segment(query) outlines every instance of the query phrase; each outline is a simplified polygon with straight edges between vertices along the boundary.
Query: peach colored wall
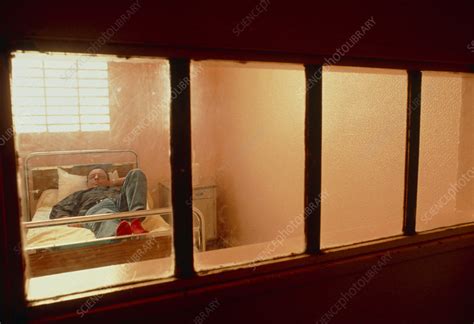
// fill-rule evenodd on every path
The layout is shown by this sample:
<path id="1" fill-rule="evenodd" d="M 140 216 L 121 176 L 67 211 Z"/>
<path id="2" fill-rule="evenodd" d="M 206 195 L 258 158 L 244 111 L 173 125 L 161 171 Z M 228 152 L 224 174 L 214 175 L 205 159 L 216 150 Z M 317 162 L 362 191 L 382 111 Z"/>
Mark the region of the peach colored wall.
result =
<path id="1" fill-rule="evenodd" d="M 323 131 L 322 188 L 327 192 L 328 198 L 322 202 L 321 246 L 326 247 L 346 244 L 399 234 L 402 230 L 406 115 L 406 101 L 407 77 L 405 71 L 355 68 L 331 67 L 324 69 L 323 84 Z"/>
<path id="2" fill-rule="evenodd" d="M 113 73 L 111 80 L 111 90 L 116 92 L 111 94 L 112 102 L 117 117 L 120 116 L 121 122 L 116 122 L 117 137 L 123 147 L 129 147 L 138 153 L 140 166 L 148 176 L 148 187 L 152 194 L 154 201 L 158 200 L 158 181 L 168 181 L 170 177 L 169 144 L 169 107 L 170 99 L 169 66 L 164 60 L 159 63 L 111 63 L 110 68 Z"/>
<path id="3" fill-rule="evenodd" d="M 303 81 L 302 71 L 266 68 L 262 66 L 213 62 L 203 65 L 214 81 L 207 80 L 203 93 L 194 88 L 193 94 L 200 101 L 194 101 L 193 110 L 205 109 L 215 120 L 215 158 L 210 145 L 196 147 L 197 155 L 215 159 L 215 178 L 218 188 L 218 219 L 222 236 L 228 245 L 250 244 L 274 239 L 293 217 L 302 212 L 303 183 L 303 123 L 304 101 L 301 92 Z M 405 144 L 407 75 L 404 71 L 336 67 L 325 68 L 323 88 L 323 189 L 329 196 L 322 202 L 322 246 L 327 247 L 400 234 L 402 229 Z M 421 145 L 418 208 L 418 218 L 456 181 L 459 171 L 458 162 L 472 166 L 472 136 L 469 109 L 472 105 L 472 78 L 446 75 L 441 78 L 424 72 L 422 95 Z M 438 218 L 425 227 L 418 219 L 418 230 L 436 227 L 471 220 L 453 215 L 456 201 L 452 200 L 447 204 Z M 472 180 L 458 196 L 460 202 L 472 207 Z M 212 165 L 208 164 L 207 174 L 212 174 Z M 460 142 L 460 131 L 464 134 Z M 461 118 L 461 104 L 464 108 Z"/>
<path id="4" fill-rule="evenodd" d="M 214 84 L 206 83 L 206 94 L 199 94 L 199 104 L 215 115 L 216 125 L 215 177 L 218 188 L 218 221 L 220 225 L 220 234 L 228 245 L 239 245 L 273 240 L 297 216 L 303 213 L 304 136 L 304 73 L 302 68 L 294 70 L 275 65 L 269 66 L 254 64 L 245 65 L 213 62 L 205 65 L 205 70 L 214 75 Z M 371 70 L 372 74 L 365 72 L 360 75 L 354 73 L 330 72 L 326 75 L 325 94 L 324 163 L 324 188 L 329 197 L 323 204 L 323 240 L 326 245 L 342 244 L 395 234 L 401 231 L 403 196 L 403 183 L 406 89 L 406 74 L 398 72 L 385 75 L 381 71 Z M 197 147 L 197 154 L 212 154 L 208 147 Z M 303 234 L 302 224 L 289 237 Z M 193 109 L 198 110 L 197 102 L 193 100 Z M 375 127 L 371 133 L 368 127 Z M 200 92 L 195 88 L 193 94 Z"/>
<path id="5" fill-rule="evenodd" d="M 462 82 L 462 102 L 460 128 L 459 155 L 459 161 L 458 178 L 462 177 L 468 170 L 473 170 L 469 173 L 470 179 L 457 197 L 457 209 L 471 214 L 471 220 L 474 220 L 474 131 L 474 78 L 472 75 L 464 74 Z"/>
<path id="6" fill-rule="evenodd" d="M 20 134 L 16 137 L 17 148 L 20 158 L 31 152 L 61 150 L 96 149 L 132 149 L 138 153 L 140 166 L 146 173 L 149 181 L 149 188 L 153 193 L 153 199 L 157 202 L 157 194 L 158 182 L 169 179 L 170 175 L 169 160 L 169 106 L 170 96 L 168 63 L 161 59 L 155 63 L 120 62 L 109 62 L 109 94 L 111 127 L 109 132 L 82 132 L 60 133 Z M 69 163 L 71 159 L 54 159 L 59 164 L 65 162 Z"/>
<path id="7" fill-rule="evenodd" d="M 228 245 L 241 245 L 272 240 L 286 227 L 291 220 L 303 212 L 303 182 L 304 160 L 303 134 L 304 106 L 303 95 L 295 96 L 294 90 L 304 86 L 304 73 L 302 68 L 272 70 L 269 65 L 212 63 L 203 64 L 205 72 L 214 75 L 214 83 L 201 88 L 199 83 L 195 83 L 193 94 L 199 98 L 199 102 L 193 101 L 193 110 L 199 110 L 197 103 L 209 111 L 215 120 L 215 152 L 203 145 L 196 145 L 196 155 L 200 163 L 204 165 L 199 157 L 215 155 L 210 159 L 215 159 L 215 178 L 218 190 L 218 203 L 217 210 L 220 235 Z M 302 224 L 291 236 L 304 233 Z M 204 93 L 199 94 L 198 86 Z"/>
<path id="8" fill-rule="evenodd" d="M 219 139 L 216 133 L 216 111 L 220 108 L 219 100 L 216 96 L 216 69 L 209 68 L 207 64 L 194 61 L 191 65 L 191 116 L 192 138 L 192 154 L 193 161 L 199 164 L 198 170 L 193 169 L 193 182 L 196 184 L 216 184 L 216 145 Z"/>
<path id="9" fill-rule="evenodd" d="M 439 214 L 430 217 L 429 211 L 438 199 L 443 196 L 448 189 L 451 182 L 455 182 L 458 170 L 458 150 L 462 79 L 458 76 L 441 73 L 428 73 L 423 73 L 422 94 L 422 112 L 420 134 L 419 184 L 417 214 L 417 230 L 427 230 L 438 226 L 442 226 L 443 220 L 448 221 L 447 215 L 455 213 L 455 200 L 448 201 Z"/>

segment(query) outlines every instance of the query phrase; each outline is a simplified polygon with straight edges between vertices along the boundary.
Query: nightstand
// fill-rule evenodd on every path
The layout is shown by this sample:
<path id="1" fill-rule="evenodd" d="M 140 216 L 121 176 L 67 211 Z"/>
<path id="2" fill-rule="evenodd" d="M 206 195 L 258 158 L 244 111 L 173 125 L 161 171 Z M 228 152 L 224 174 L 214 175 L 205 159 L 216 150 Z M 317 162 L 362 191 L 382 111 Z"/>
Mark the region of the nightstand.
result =
<path id="1" fill-rule="evenodd" d="M 205 222 L 205 232 L 206 241 L 214 240 L 218 238 L 216 216 L 216 186 L 213 184 L 202 184 L 193 184 L 193 201 L 194 207 L 198 208 L 203 214 Z M 170 183 L 160 182 L 159 185 L 159 207 L 171 207 L 171 196 Z"/>

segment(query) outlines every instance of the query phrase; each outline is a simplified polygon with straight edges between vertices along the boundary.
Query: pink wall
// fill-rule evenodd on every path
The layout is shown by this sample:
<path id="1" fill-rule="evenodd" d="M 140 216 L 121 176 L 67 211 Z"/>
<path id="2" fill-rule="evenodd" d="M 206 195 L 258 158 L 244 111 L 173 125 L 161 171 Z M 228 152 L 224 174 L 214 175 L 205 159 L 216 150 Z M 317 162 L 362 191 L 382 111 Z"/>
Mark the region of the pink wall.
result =
<path id="1" fill-rule="evenodd" d="M 192 87 L 193 123 L 193 146 L 202 173 L 218 186 L 218 200 L 217 213 L 220 235 L 226 244 L 233 246 L 273 240 L 303 209 L 303 177 L 304 157 L 303 138 L 304 98 L 302 94 L 304 77 L 302 68 L 273 64 L 215 62 L 198 63 L 202 70 Z M 322 247 L 335 246 L 401 234 L 403 215 L 403 200 L 405 145 L 407 76 L 405 71 L 361 68 L 325 68 L 323 91 L 323 190 L 328 195 L 322 204 Z M 448 187 L 450 181 L 454 181 L 458 172 L 459 149 L 464 165 L 472 156 L 472 143 L 464 139 L 460 149 L 460 105 L 468 106 L 472 97 L 468 89 L 461 93 L 462 77 L 431 78 L 428 72 L 423 84 L 422 146 L 420 164 L 419 212 L 427 209 Z M 462 222 L 454 213 L 455 199 L 445 208 L 446 215 L 431 224 L 429 228 Z M 458 197 L 462 204 L 472 200 L 472 182 Z M 465 107 L 463 117 L 464 137 L 468 136 L 468 111 Z M 303 225 L 288 236 L 302 235 Z M 419 222 L 419 229 L 428 229 Z"/>
<path id="2" fill-rule="evenodd" d="M 474 170 L 474 91 L 474 79 L 473 75 L 463 74 L 462 101 L 461 115 L 460 128 L 459 157 L 460 162 L 459 167 L 458 178 L 462 176 L 467 170 L 472 169 Z M 458 196 L 457 207 L 459 209 L 471 212 L 473 219 L 474 217 L 474 176 L 471 172 L 472 177 L 463 189 L 462 194 Z"/>
<path id="3" fill-rule="evenodd" d="M 303 208 L 303 181 L 304 159 L 303 136 L 304 104 L 303 95 L 295 96 L 293 90 L 304 87 L 304 73 L 301 66 L 293 66 L 248 63 L 244 64 L 213 62 L 202 63 L 206 72 L 214 75 L 214 83 L 204 85 L 196 82 L 193 91 L 194 98 L 199 97 L 198 104 L 210 112 L 209 117 L 215 120 L 215 153 L 204 145 L 194 145 L 198 160 L 203 166 L 204 173 L 209 174 L 205 165 L 199 157 L 206 156 L 215 161 L 214 175 L 218 191 L 218 223 L 220 234 L 226 244 L 233 246 L 273 240 L 295 216 L 301 215 Z M 302 224 L 290 236 L 303 234 Z M 193 111 L 201 109 L 193 100 Z"/>
<path id="4" fill-rule="evenodd" d="M 427 230 L 443 226 L 472 221 L 474 214 L 474 139 L 472 130 L 473 85 L 473 77 L 457 73 L 438 73 L 428 72 L 423 74 L 421 131 L 420 138 L 420 164 L 417 215 L 417 230 Z"/>
<path id="5" fill-rule="evenodd" d="M 193 101 L 195 111 L 201 108 L 196 104 L 202 105 L 216 121 L 215 179 L 218 189 L 218 219 L 221 237 L 231 246 L 274 240 L 290 222 L 303 213 L 304 127 L 304 73 L 302 67 L 271 64 L 246 64 L 208 62 L 204 70 L 214 74 L 215 83 L 202 87 L 197 81 L 194 91 L 199 97 L 199 102 Z M 406 75 L 402 72 L 390 72 L 378 70 L 346 70 L 327 71 L 324 92 L 325 104 L 324 151 L 323 187 L 328 197 L 323 203 L 323 245 L 337 245 L 397 234 L 401 231 L 403 187 L 405 105 L 406 101 Z M 196 157 L 205 152 L 209 157 L 213 155 L 209 147 L 196 146 Z M 292 237 L 304 234 L 302 224 L 286 237 Z M 369 125 L 380 125 L 371 132 L 367 131 Z M 354 148 L 347 154 L 347 144 Z M 199 94 L 197 86 L 204 92 Z"/>
<path id="6" fill-rule="evenodd" d="M 322 204 L 321 245 L 325 247 L 347 244 L 400 234 L 402 229 L 405 152 L 405 143 L 407 88 L 406 71 L 396 70 L 370 69 L 333 66 L 325 68 L 323 78 L 323 109 L 322 186 L 329 196 Z"/>
<path id="7" fill-rule="evenodd" d="M 148 176 L 148 188 L 152 193 L 153 199 L 157 203 L 158 193 L 158 181 L 166 181 L 170 178 L 169 151 L 169 108 L 170 96 L 168 63 L 162 59 L 154 63 L 111 63 L 110 68 L 113 76 L 111 80 L 111 91 L 115 91 L 111 96 L 111 103 L 120 122 L 116 122 L 116 138 L 122 147 L 127 147 L 137 152 L 139 157 L 140 166 Z"/>
<path id="8" fill-rule="evenodd" d="M 193 62 L 191 66 L 191 116 L 192 138 L 192 148 L 193 162 L 198 164 L 198 170 L 193 169 L 193 183 L 216 184 L 216 146 L 219 140 L 220 134 L 216 134 L 217 123 L 216 119 L 217 111 L 221 108 L 220 103 L 219 96 L 216 92 L 216 85 L 218 82 L 215 69 L 209 68 L 208 64 L 199 62 Z"/>

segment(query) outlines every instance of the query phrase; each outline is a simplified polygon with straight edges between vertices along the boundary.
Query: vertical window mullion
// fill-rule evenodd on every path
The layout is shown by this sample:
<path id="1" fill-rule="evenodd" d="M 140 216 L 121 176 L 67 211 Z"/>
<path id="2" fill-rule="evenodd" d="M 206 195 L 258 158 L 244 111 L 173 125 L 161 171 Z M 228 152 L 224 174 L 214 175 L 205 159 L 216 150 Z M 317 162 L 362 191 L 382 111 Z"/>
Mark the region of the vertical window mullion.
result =
<path id="1" fill-rule="evenodd" d="M 311 254 L 317 254 L 320 250 L 321 242 L 321 204 L 317 203 L 321 195 L 321 179 L 322 143 L 322 65 L 305 65 L 306 96 L 305 107 L 305 170 L 304 207 L 305 223 L 306 253 Z"/>
<path id="2" fill-rule="evenodd" d="M 191 153 L 191 127 L 190 104 L 190 61 L 187 59 L 170 59 L 171 106 L 170 119 L 170 148 L 171 154 L 170 158 L 171 166 L 173 222 L 173 239 L 175 258 L 175 276 L 179 278 L 186 278 L 194 275 L 193 258 L 192 203 Z"/>
<path id="3" fill-rule="evenodd" d="M 406 143 L 405 166 L 404 220 L 403 225 L 403 233 L 406 235 L 414 235 L 416 232 L 416 214 L 417 200 L 418 178 L 419 151 L 420 135 L 420 121 L 421 99 L 421 80 L 422 76 L 420 71 L 408 71 L 407 115 Z"/>
<path id="4" fill-rule="evenodd" d="M 2 113 L 0 120 L 0 133 L 4 140 L 3 145 L 0 145 L 0 177 L 1 181 L 0 194 L 0 229 L 2 238 L 1 243 L 2 255 L 1 266 L 3 274 L 1 281 L 2 296 L 4 297 L 0 306 L 0 310 L 5 316 L 3 319 L 7 322 L 13 322 L 24 321 L 24 313 L 26 308 L 25 291 L 25 277 L 23 256 L 22 251 L 19 202 L 18 196 L 16 164 L 17 165 L 13 133 L 12 103 L 10 81 L 11 61 L 9 51 L 0 44 L 0 110 Z M 7 140 L 4 139 L 8 136 Z"/>

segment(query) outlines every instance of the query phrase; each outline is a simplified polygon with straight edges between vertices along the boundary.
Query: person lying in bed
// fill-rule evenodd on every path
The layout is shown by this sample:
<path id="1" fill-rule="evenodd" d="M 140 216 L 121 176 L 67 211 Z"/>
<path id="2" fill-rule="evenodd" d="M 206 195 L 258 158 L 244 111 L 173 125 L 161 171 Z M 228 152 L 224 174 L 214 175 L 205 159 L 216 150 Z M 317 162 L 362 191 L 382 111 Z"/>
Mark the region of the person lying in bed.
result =
<path id="1" fill-rule="evenodd" d="M 108 174 L 103 168 L 94 168 L 88 173 L 87 180 L 87 189 L 75 192 L 63 199 L 54 206 L 50 214 L 50 219 L 54 219 L 66 217 L 113 213 L 142 210 L 146 209 L 147 189 L 147 180 L 145 174 L 139 169 L 130 170 L 125 178 L 120 178 L 113 181 L 109 180 Z M 97 238 L 134 234 L 138 234 L 147 232 L 142 227 L 140 219 L 135 219 L 130 222 L 118 219 L 83 224 L 84 227 L 89 229 L 94 233 Z"/>

